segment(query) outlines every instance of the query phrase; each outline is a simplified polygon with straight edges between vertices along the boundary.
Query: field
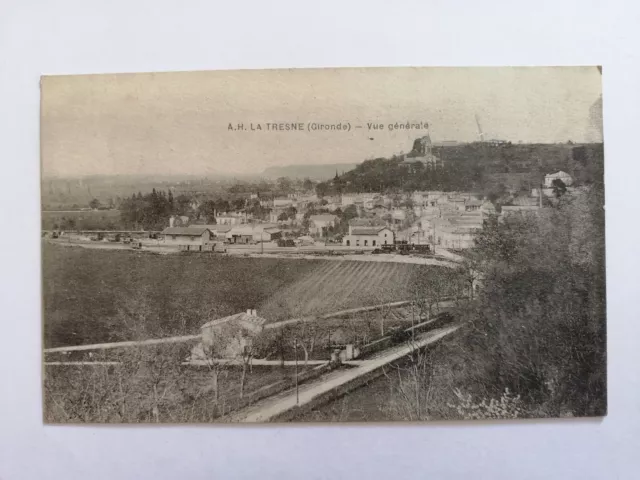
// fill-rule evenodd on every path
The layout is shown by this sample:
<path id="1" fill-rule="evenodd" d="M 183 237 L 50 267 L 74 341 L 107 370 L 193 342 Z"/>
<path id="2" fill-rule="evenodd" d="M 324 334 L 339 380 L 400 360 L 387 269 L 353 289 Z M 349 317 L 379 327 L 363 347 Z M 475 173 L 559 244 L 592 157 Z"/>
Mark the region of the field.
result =
<path id="1" fill-rule="evenodd" d="M 327 261 L 302 276 L 298 281 L 277 292 L 275 296 L 263 305 L 263 314 L 280 319 L 323 314 L 340 310 L 407 299 L 415 276 L 426 267 L 409 264 L 374 262 L 342 261 Z"/>
<path id="2" fill-rule="evenodd" d="M 388 263 L 267 258 L 248 258 L 213 255 L 158 255 L 142 252 L 119 250 L 109 251 L 59 246 L 43 243 L 43 295 L 45 318 L 44 334 L 46 347 L 51 347 L 198 333 L 200 326 L 210 320 L 253 308 L 270 322 L 298 316 L 327 313 L 348 308 L 406 299 L 416 279 L 443 270 L 438 267 Z"/>

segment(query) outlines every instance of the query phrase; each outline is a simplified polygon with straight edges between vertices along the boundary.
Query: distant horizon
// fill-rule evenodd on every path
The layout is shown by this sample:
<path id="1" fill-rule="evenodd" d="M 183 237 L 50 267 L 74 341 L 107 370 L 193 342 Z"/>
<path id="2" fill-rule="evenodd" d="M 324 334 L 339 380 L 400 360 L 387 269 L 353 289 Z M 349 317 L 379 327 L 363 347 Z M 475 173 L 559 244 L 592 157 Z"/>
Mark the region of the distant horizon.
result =
<path id="1" fill-rule="evenodd" d="M 312 167 L 329 166 L 351 166 L 354 164 L 360 164 L 366 161 L 376 158 L 389 158 L 394 155 L 390 155 L 385 157 L 370 157 L 358 162 L 332 163 L 304 164 L 290 164 L 270 166 L 258 173 L 214 172 L 192 173 L 97 173 L 88 174 L 52 175 L 43 175 L 41 180 L 103 178 L 114 177 L 138 177 L 155 178 L 159 177 L 176 178 L 187 178 L 191 177 L 204 178 L 220 177 L 226 180 L 232 179 L 236 177 L 243 178 L 258 178 L 262 176 L 267 169 L 278 168 L 301 167 L 308 166 Z M 524 143 L 510 142 L 515 145 L 559 145 L 566 144 L 569 142 L 546 142 Z M 575 145 L 603 144 L 603 141 L 593 141 L 591 142 L 571 142 Z M 453 140 L 444 140 L 433 143 L 446 142 L 455 142 L 462 144 L 481 143 L 477 141 L 464 142 Z"/>

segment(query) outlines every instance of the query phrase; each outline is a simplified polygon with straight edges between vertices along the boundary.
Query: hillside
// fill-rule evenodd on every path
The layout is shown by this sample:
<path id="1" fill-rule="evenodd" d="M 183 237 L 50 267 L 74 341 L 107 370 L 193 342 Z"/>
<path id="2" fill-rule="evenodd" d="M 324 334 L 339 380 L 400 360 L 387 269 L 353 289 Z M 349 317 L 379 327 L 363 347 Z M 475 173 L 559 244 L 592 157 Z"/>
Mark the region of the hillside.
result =
<path id="1" fill-rule="evenodd" d="M 288 177 L 294 179 L 302 179 L 307 178 L 314 180 L 323 181 L 333 177 L 337 173 L 346 172 L 355 168 L 358 164 L 350 163 L 345 164 L 332 164 L 310 165 L 294 165 L 271 167 L 266 168 L 263 172 L 263 177 L 274 179 L 281 177 Z"/>
<path id="2" fill-rule="evenodd" d="M 432 151 L 442 162 L 444 166 L 431 169 L 419 163 L 410 165 L 402 164 L 405 156 L 396 156 L 365 161 L 335 180 L 320 185 L 320 191 L 330 193 L 335 191 L 358 192 L 394 190 L 411 191 L 415 190 L 474 191 L 485 194 L 505 189 L 516 190 L 530 190 L 542 182 L 545 174 L 560 170 L 566 171 L 574 177 L 578 184 L 601 182 L 603 173 L 603 144 L 595 144 L 496 144 L 475 142 L 466 144 L 433 147 Z"/>

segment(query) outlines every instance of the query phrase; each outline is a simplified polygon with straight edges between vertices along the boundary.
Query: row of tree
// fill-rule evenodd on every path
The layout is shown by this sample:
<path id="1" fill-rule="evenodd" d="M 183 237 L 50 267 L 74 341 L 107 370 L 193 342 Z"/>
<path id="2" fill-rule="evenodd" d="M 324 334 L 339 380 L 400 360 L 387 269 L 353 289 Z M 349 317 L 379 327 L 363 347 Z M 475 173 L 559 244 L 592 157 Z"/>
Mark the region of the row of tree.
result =
<path id="1" fill-rule="evenodd" d="M 327 181 L 318 183 L 315 187 L 318 196 L 337 195 L 347 192 L 385 192 L 396 190 L 407 192 L 418 190 L 475 191 L 496 200 L 506 189 L 527 190 L 539 186 L 545 174 L 560 170 L 569 172 L 579 184 L 591 184 L 598 179 L 598 159 L 602 157 L 602 144 L 594 144 L 574 146 L 565 144 L 517 145 L 507 144 L 495 145 L 474 143 L 453 147 L 435 147 L 433 151 L 441 161 L 437 168 L 418 162 L 409 165 L 401 163 L 406 159 L 403 155 L 367 160 L 352 170 Z"/>

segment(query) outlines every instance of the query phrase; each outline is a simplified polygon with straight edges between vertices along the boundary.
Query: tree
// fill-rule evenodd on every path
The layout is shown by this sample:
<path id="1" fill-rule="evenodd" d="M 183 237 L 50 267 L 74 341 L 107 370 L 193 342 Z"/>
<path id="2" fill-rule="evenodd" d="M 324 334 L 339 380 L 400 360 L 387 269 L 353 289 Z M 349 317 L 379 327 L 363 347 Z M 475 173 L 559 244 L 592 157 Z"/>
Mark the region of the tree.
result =
<path id="1" fill-rule="evenodd" d="M 233 209 L 237 211 L 242 210 L 245 206 L 245 200 L 242 198 L 237 198 L 232 201 L 232 205 Z"/>
<path id="2" fill-rule="evenodd" d="M 556 199 L 560 199 L 567 191 L 567 188 L 564 182 L 560 179 L 554 179 L 552 182 L 552 189 L 553 193 L 556 198 Z"/>
<path id="3" fill-rule="evenodd" d="M 295 325 L 295 326 L 290 333 L 290 337 L 291 341 L 296 342 L 297 340 L 297 345 L 303 349 L 304 355 L 304 366 L 308 366 L 309 355 L 313 353 L 316 344 L 319 337 L 320 330 L 318 329 L 317 324 L 313 321 L 307 321 L 303 320 Z"/>
<path id="4" fill-rule="evenodd" d="M 226 212 L 230 211 L 231 207 L 228 201 L 220 198 L 217 198 L 214 203 L 215 209 L 216 211 L 221 212 Z"/>
<path id="5" fill-rule="evenodd" d="M 201 204 L 198 208 L 198 215 L 205 218 L 208 224 L 216 224 L 216 213 L 215 202 L 212 200 L 207 200 Z"/>
<path id="6" fill-rule="evenodd" d="M 481 268 L 486 280 L 476 300 L 477 309 L 472 315 L 474 328 L 463 341 L 463 346 L 469 354 L 468 363 L 482 366 L 481 383 L 498 374 L 500 381 L 491 383 L 491 396 L 499 396 L 506 388 L 522 397 L 526 404 L 543 408 L 550 416 L 569 411 L 577 415 L 593 414 L 604 411 L 606 386 L 605 338 L 604 249 L 602 206 L 602 190 L 592 187 L 588 192 L 553 209 L 543 209 L 538 216 L 516 216 L 505 220 L 504 225 L 490 225 L 488 237 L 478 245 L 479 255 L 487 261 Z"/>
<path id="7" fill-rule="evenodd" d="M 352 204 L 346 207 L 342 213 L 342 220 L 346 222 L 350 220 L 358 217 L 358 210 L 356 206 Z"/>
<path id="8" fill-rule="evenodd" d="M 94 210 L 97 210 L 100 206 L 101 205 L 98 199 L 94 198 L 89 203 L 89 207 Z"/>
<path id="9" fill-rule="evenodd" d="M 329 187 L 327 183 L 325 182 L 319 182 L 315 187 L 316 195 L 321 198 L 327 195 L 329 191 Z"/>
<path id="10" fill-rule="evenodd" d="M 307 178 L 304 179 L 302 186 L 305 191 L 311 191 L 314 189 L 315 183 L 307 177 Z"/>
<path id="11" fill-rule="evenodd" d="M 293 187 L 293 183 L 290 178 L 286 177 L 279 177 L 276 182 L 277 183 L 277 187 L 281 193 L 289 193 L 291 192 Z"/>

